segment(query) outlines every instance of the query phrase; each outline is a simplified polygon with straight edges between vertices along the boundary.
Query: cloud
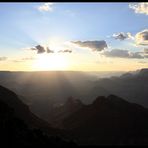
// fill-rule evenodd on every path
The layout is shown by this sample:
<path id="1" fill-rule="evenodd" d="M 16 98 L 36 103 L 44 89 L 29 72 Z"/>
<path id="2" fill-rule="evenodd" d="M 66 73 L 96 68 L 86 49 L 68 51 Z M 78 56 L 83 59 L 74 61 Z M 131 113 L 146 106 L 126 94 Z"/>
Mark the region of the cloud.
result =
<path id="1" fill-rule="evenodd" d="M 20 59 L 24 61 L 29 60 L 34 60 L 36 58 L 31 57 L 28 57 Z"/>
<path id="2" fill-rule="evenodd" d="M 148 29 L 146 29 L 142 31 L 137 33 L 135 36 L 136 42 L 138 45 L 148 45 Z"/>
<path id="3" fill-rule="evenodd" d="M 146 56 L 141 55 L 140 52 L 129 52 L 129 58 L 133 58 L 142 59 Z"/>
<path id="4" fill-rule="evenodd" d="M 79 41 L 74 41 L 76 42 L 72 41 L 72 43 L 76 44 L 81 47 L 87 47 L 92 49 L 92 51 L 101 51 L 105 49 L 106 47 L 107 49 L 107 45 L 106 41 L 102 40 L 98 41 L 83 41 L 85 42 Z"/>
<path id="5" fill-rule="evenodd" d="M 50 49 L 49 48 L 49 47 L 46 48 L 40 45 L 38 45 L 29 49 L 34 50 L 36 50 L 38 55 L 39 54 L 46 52 L 47 53 L 54 53 L 54 51 Z"/>
<path id="6" fill-rule="evenodd" d="M 66 49 L 64 50 L 60 50 L 57 52 L 67 53 L 65 52 L 72 53 L 72 50 Z"/>
<path id="7" fill-rule="evenodd" d="M 35 50 L 38 50 L 34 47 L 30 48 L 26 48 L 28 49 Z"/>
<path id="8" fill-rule="evenodd" d="M 50 12 L 53 11 L 53 6 L 52 8 L 53 3 L 45 3 L 37 8 L 39 9 L 37 10 L 42 11 L 46 11 Z"/>
<path id="9" fill-rule="evenodd" d="M 4 61 L 7 60 L 7 57 L 0 57 L 0 61 Z"/>
<path id="10" fill-rule="evenodd" d="M 36 46 L 35 46 L 37 50 L 37 52 L 38 54 L 43 53 L 46 51 L 43 46 L 39 45 L 38 45 Z"/>
<path id="11" fill-rule="evenodd" d="M 24 62 L 21 60 L 12 60 L 12 62 L 19 63 L 20 62 Z"/>
<path id="12" fill-rule="evenodd" d="M 148 62 L 144 61 L 141 61 L 137 62 L 143 64 L 148 63 Z"/>
<path id="13" fill-rule="evenodd" d="M 46 52 L 44 51 L 46 51 L 44 47 L 40 45 L 38 45 L 32 48 L 29 49 L 34 50 L 36 50 L 38 55 L 39 54 Z"/>
<path id="14" fill-rule="evenodd" d="M 54 51 L 49 49 L 49 48 L 48 46 L 46 52 L 49 53 L 54 53 Z"/>
<path id="15" fill-rule="evenodd" d="M 121 58 L 128 57 L 128 55 L 129 55 L 127 50 L 115 49 L 114 49 L 110 51 L 106 51 L 102 54 L 108 57 L 120 57 Z"/>
<path id="16" fill-rule="evenodd" d="M 31 57 L 26 57 L 24 58 L 12 60 L 12 62 L 22 62 L 30 60 L 35 60 L 35 58 Z"/>
<path id="17" fill-rule="evenodd" d="M 121 32 L 119 33 L 113 34 L 113 38 L 120 40 L 130 39 L 134 39 L 135 38 L 131 35 L 132 34 L 128 32 L 128 33 Z"/>
<path id="18" fill-rule="evenodd" d="M 49 47 L 46 47 L 46 48 L 40 45 L 37 45 L 38 46 L 32 47 L 32 48 L 29 48 L 30 50 L 36 50 L 37 51 L 37 54 L 41 54 L 46 52 L 46 53 L 54 53 L 54 51 L 49 48 Z M 28 48 L 27 49 L 28 49 Z"/>
<path id="19" fill-rule="evenodd" d="M 147 54 L 143 56 L 145 57 L 143 58 L 148 58 L 148 54 Z"/>
<path id="20" fill-rule="evenodd" d="M 144 48 L 143 53 L 144 53 L 144 57 L 147 58 L 148 58 L 148 48 Z"/>
<path id="21" fill-rule="evenodd" d="M 110 51 L 104 51 L 102 54 L 107 57 L 122 58 L 131 58 L 142 59 L 145 57 L 141 55 L 140 52 L 131 52 L 127 50 L 115 49 L 114 49 Z"/>
<path id="22" fill-rule="evenodd" d="M 141 3 L 138 3 L 134 4 L 136 3 L 130 4 L 129 3 L 129 8 L 133 9 L 135 12 L 136 13 L 138 13 L 148 15 L 148 2 L 143 3 L 145 2 Z"/>
<path id="23" fill-rule="evenodd" d="M 130 39 L 135 40 L 133 41 L 137 44 L 133 44 L 136 46 L 141 45 L 145 46 L 148 45 L 148 29 L 146 29 L 142 31 L 137 33 L 136 35 L 132 36 L 131 33 L 127 32 L 129 33 L 120 32 L 120 33 L 113 34 L 112 37 L 118 40 L 122 41 L 126 39 Z"/>
<path id="24" fill-rule="evenodd" d="M 144 51 L 144 53 L 148 54 L 148 48 L 145 48 Z"/>

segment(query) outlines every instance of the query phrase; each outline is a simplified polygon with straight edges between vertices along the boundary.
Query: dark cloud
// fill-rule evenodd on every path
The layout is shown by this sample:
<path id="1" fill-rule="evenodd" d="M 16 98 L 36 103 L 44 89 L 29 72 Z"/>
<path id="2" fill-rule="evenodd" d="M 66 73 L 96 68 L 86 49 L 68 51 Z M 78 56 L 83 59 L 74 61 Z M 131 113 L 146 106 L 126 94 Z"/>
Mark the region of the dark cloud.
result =
<path id="1" fill-rule="evenodd" d="M 49 48 L 49 47 L 46 48 L 40 45 L 38 45 L 36 46 L 31 48 L 31 50 L 36 50 L 38 55 L 39 54 L 46 52 L 47 53 L 54 53 L 54 51 L 50 49 Z"/>
<path id="2" fill-rule="evenodd" d="M 116 39 L 123 40 L 127 38 L 126 34 L 122 33 L 117 33 L 119 34 L 113 34 L 113 37 Z"/>
<path id="3" fill-rule="evenodd" d="M 145 57 L 141 55 L 140 52 L 129 52 L 128 50 L 114 49 L 110 51 L 103 51 L 105 52 L 101 53 L 107 57 L 122 58 L 133 58 L 142 59 Z"/>
<path id="4" fill-rule="evenodd" d="M 113 38 L 120 40 L 131 39 L 135 38 L 130 34 L 132 33 L 127 33 L 121 32 L 119 33 L 113 34 Z"/>
<path id="5" fill-rule="evenodd" d="M 7 60 L 7 57 L 0 57 L 0 61 L 4 61 Z"/>
<path id="6" fill-rule="evenodd" d="M 106 51 L 102 54 L 108 57 L 120 57 L 121 58 L 128 57 L 128 55 L 129 55 L 127 50 L 114 49 L 110 51 Z"/>
<path id="7" fill-rule="evenodd" d="M 105 49 L 106 47 L 107 49 L 107 45 L 106 41 L 102 40 L 98 41 L 83 41 L 85 42 L 79 41 L 74 41 L 76 42 L 72 41 L 72 43 L 79 45 L 81 47 L 86 47 L 90 48 L 94 51 L 101 51 Z"/>
<path id="8" fill-rule="evenodd" d="M 64 50 L 60 50 L 57 52 L 67 53 L 65 52 L 72 53 L 72 50 L 66 49 Z"/>
<path id="9" fill-rule="evenodd" d="M 148 43 L 148 29 L 146 29 L 136 34 L 135 39 L 136 37 L 136 43 L 140 45 L 146 45 L 147 47 Z"/>
<path id="10" fill-rule="evenodd" d="M 130 52 L 129 54 L 129 58 L 133 58 L 142 59 L 146 56 L 141 55 L 140 52 Z"/>
<path id="11" fill-rule="evenodd" d="M 40 54 L 45 52 L 46 51 L 43 46 L 39 45 L 35 46 L 36 50 L 37 48 L 37 53 Z"/>
<path id="12" fill-rule="evenodd" d="M 36 46 L 29 49 L 34 50 L 36 50 L 38 55 L 39 54 L 46 52 L 44 51 L 46 51 L 43 46 L 39 45 Z"/>
<path id="13" fill-rule="evenodd" d="M 54 53 L 54 51 L 49 49 L 48 46 L 46 52 L 49 53 Z"/>

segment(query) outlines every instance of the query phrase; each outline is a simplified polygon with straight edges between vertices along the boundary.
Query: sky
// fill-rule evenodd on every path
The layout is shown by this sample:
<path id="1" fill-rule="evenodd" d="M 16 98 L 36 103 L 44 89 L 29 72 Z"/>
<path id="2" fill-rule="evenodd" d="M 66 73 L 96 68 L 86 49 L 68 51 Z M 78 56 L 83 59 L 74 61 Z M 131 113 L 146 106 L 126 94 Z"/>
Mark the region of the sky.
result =
<path id="1" fill-rule="evenodd" d="M 0 38 L 1 42 L 0 47 L 0 70 L 19 71 L 53 70 L 62 70 L 85 71 L 130 71 L 148 67 L 148 3 L 80 3 L 39 3 L 0 3 Z"/>

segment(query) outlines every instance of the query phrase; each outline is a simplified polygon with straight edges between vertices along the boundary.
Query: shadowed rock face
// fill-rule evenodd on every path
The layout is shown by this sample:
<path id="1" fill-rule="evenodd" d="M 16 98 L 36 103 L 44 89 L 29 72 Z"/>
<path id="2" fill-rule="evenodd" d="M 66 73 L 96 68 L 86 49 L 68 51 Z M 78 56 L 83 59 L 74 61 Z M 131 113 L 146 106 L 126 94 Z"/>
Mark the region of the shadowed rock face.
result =
<path id="1" fill-rule="evenodd" d="M 148 109 L 145 108 L 137 104 L 131 103 L 128 102 L 121 98 L 114 95 L 109 95 L 111 96 L 105 97 L 101 96 L 96 98 L 96 99 L 92 104 L 83 106 L 83 107 L 65 119 L 62 124 L 63 128 L 71 130 L 80 143 L 86 144 L 142 144 L 148 144 L 144 139 L 148 139 Z"/>
<path id="2" fill-rule="evenodd" d="M 52 126 L 56 127 L 61 128 L 61 124 L 65 118 L 66 118 L 77 111 L 77 110 L 81 109 L 84 105 L 81 101 L 72 97 L 69 97 L 65 103 L 52 109 L 49 113 L 48 122 L 51 123 Z"/>
<path id="3" fill-rule="evenodd" d="M 145 69 L 141 69 L 139 73 L 141 74 L 148 75 L 148 68 L 143 68 Z"/>
<path id="4" fill-rule="evenodd" d="M 141 106 L 127 101 L 121 98 L 114 95 L 110 95 L 107 97 L 101 96 L 96 98 L 94 102 L 89 105 L 85 105 L 80 101 L 72 97 L 68 98 L 66 102 L 61 107 L 57 108 L 57 112 L 63 117 L 58 120 L 61 121 L 59 124 L 60 127 L 70 131 L 69 137 L 72 139 L 76 139 L 79 144 L 142 144 L 148 144 L 147 140 L 148 138 L 148 109 Z M 53 129 L 48 125 L 48 128 L 43 121 L 39 119 L 30 112 L 28 107 L 20 101 L 16 94 L 9 90 L 1 86 L 0 87 L 0 137 L 4 145 L 10 144 L 16 146 L 72 146 L 76 145 L 72 142 L 67 142 L 58 137 L 52 137 L 61 134 L 59 130 Z M 43 129 L 43 126 L 48 131 L 48 135 Z"/>
<path id="5" fill-rule="evenodd" d="M 16 94 L 9 90 L 1 86 L 0 87 L 0 133 L 1 145 L 8 146 L 20 146 L 18 147 L 25 146 L 49 146 L 47 147 L 56 146 L 75 146 L 75 143 L 66 141 L 57 136 L 56 137 L 58 130 L 54 129 L 53 129 L 46 123 L 38 118 L 30 112 L 28 107 L 20 101 Z M 61 134 L 60 130 L 58 134 Z"/>
<path id="6" fill-rule="evenodd" d="M 21 119 L 22 120 L 31 127 L 34 126 L 42 126 L 49 127 L 49 125 L 45 123 L 45 122 L 41 120 L 33 114 L 30 112 L 29 107 L 22 102 L 15 93 L 9 90 L 4 87 L 0 86 L 0 100 L 7 104 L 8 106 L 14 110 L 15 116 Z"/>

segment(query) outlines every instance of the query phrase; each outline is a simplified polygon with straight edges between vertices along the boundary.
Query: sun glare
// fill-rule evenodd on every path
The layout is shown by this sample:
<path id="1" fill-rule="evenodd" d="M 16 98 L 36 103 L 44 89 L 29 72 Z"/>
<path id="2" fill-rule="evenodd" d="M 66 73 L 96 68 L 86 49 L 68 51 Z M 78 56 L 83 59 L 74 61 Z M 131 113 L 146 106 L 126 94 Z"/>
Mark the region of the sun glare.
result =
<path id="1" fill-rule="evenodd" d="M 42 55 L 38 55 L 37 60 L 34 62 L 33 67 L 34 70 L 66 70 L 68 66 L 68 62 L 66 58 L 67 57 L 62 56 L 64 55 L 56 54 L 49 54 L 51 55 L 47 54 L 40 54 Z"/>

